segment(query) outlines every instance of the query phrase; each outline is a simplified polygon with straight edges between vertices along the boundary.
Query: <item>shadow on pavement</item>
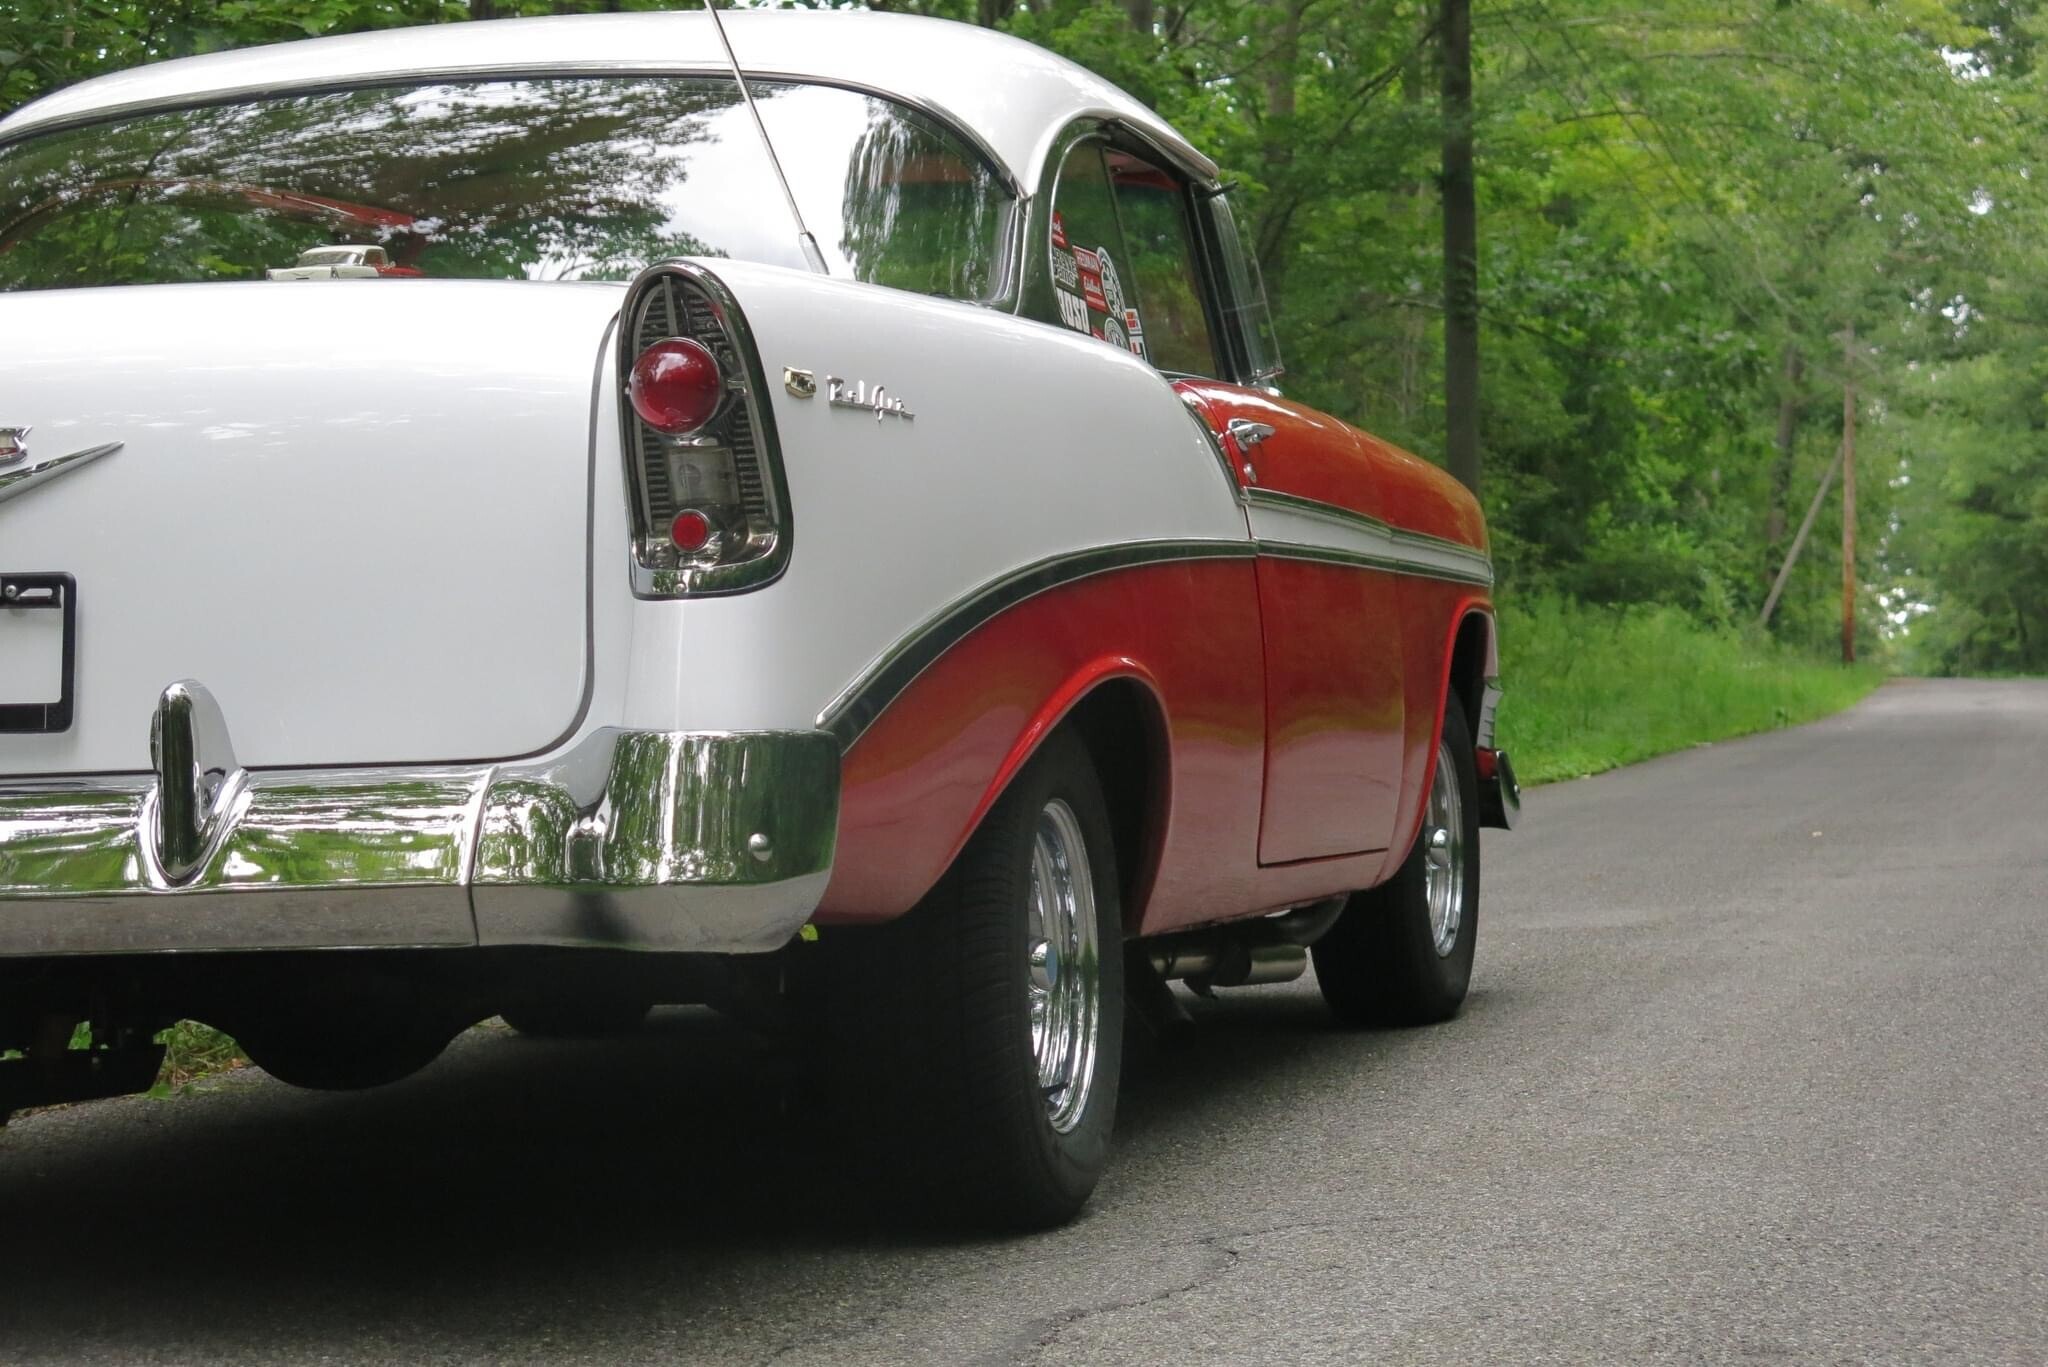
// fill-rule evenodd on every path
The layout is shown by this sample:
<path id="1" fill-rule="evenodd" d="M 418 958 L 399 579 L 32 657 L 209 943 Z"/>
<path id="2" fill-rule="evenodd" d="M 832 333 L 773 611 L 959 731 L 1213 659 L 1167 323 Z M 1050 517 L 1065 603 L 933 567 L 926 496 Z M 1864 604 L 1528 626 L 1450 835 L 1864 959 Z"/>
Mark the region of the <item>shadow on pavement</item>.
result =
<path id="1" fill-rule="evenodd" d="M 243 1320 L 286 1343 L 381 1341 L 394 1348 L 430 1324 L 483 1353 L 536 1303 L 550 1304 L 550 1322 L 623 1323 L 649 1301 L 686 1316 L 692 1303 L 729 1305 L 830 1256 L 889 1256 L 949 1245 L 945 1237 L 904 1227 L 868 1174 L 841 1157 L 847 1145 L 805 1117 L 785 1114 L 772 1060 L 752 1037 L 706 1011 L 662 1012 L 641 1037 L 602 1043 L 539 1043 L 496 1030 L 471 1032 L 434 1068 L 393 1087 L 345 1096 L 295 1092 L 257 1076 L 225 1079 L 212 1094 L 47 1113 L 0 1137 L 0 1345 L 103 1339 L 176 1342 L 178 1325 L 206 1323 L 230 1337 Z M 1118 1207 L 1143 1206 L 1150 1183 L 1187 1180 L 1186 1165 L 1212 1163 L 1224 1177 L 1288 1122 L 1265 1105 L 1352 1071 L 1379 1069 L 1418 1035 L 1340 1033 L 1305 984 L 1195 1004 L 1198 1024 L 1164 1046 L 1133 1049 L 1119 1125 L 1122 1159 L 1104 1187 Z M 1171 1164 L 1132 1162 L 1148 1148 L 1173 1148 Z M 1219 1103 L 1242 1136 L 1214 1134 Z M 1188 1127 L 1207 1113 L 1199 1140 Z"/>

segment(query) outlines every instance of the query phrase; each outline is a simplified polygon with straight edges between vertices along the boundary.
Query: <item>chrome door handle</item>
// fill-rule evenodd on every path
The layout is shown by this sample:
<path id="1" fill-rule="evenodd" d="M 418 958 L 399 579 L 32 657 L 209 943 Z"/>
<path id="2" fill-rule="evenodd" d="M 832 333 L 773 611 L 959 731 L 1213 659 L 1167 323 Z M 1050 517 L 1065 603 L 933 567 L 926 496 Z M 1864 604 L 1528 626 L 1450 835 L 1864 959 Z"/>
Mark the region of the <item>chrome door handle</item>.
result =
<path id="1" fill-rule="evenodd" d="M 1275 435 L 1276 428 L 1269 424 L 1241 417 L 1229 420 L 1226 426 L 1228 432 L 1243 450 L 1248 451 Z"/>

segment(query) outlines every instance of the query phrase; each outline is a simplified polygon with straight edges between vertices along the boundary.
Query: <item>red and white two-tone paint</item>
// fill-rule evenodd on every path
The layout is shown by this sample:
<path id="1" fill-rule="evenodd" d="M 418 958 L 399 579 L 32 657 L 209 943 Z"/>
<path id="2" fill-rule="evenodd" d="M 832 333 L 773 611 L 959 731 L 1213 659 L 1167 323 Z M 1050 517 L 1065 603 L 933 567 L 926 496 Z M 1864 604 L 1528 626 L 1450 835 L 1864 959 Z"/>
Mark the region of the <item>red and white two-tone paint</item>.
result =
<path id="1" fill-rule="evenodd" d="M 501 22 L 308 42 L 154 65 L 66 88 L 0 122 L 0 403 L 12 445 L 0 468 L 0 1049 L 0 1110 L 147 1081 L 152 1030 L 181 1015 L 227 1025 L 265 1068 L 306 1086 L 370 1086 L 416 1069 L 485 1014 L 549 1035 L 630 1028 L 655 1004 L 704 1001 L 808 1039 L 888 1152 L 962 1211 L 1028 1224 L 1071 1215 L 1105 1168 L 1125 1013 L 1174 1016 L 1173 979 L 1205 991 L 1316 973 L 1344 1020 L 1440 1020 L 1464 999 L 1478 919 L 1479 825 L 1511 822 L 1519 797 L 1493 736 L 1495 645 L 1485 533 L 1475 500 L 1437 469 L 1281 395 L 1263 296 L 1216 165 L 1132 98 L 1056 56 L 978 28 L 875 14 L 749 13 L 659 14 Z M 112 1060 L 75 1073 L 40 1055 L 89 1014 Z M 340 243 L 390 265 L 362 279 L 295 268 Z"/>

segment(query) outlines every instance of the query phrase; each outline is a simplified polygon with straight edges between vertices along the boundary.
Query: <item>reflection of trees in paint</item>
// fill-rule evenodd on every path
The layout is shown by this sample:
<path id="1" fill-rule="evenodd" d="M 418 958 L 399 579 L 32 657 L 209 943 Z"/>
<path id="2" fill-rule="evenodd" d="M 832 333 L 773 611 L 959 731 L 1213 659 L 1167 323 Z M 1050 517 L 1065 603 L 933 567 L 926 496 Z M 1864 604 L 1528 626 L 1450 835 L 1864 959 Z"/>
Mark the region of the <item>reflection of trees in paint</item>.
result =
<path id="1" fill-rule="evenodd" d="M 349 90 L 176 111 L 32 137 L 0 151 L 0 289 L 260 278 L 312 247 L 339 242 L 384 245 L 395 264 L 431 277 L 617 280 L 664 256 L 724 254 L 801 266 L 761 150 L 751 141 L 724 148 L 721 125 L 738 100 L 731 83 L 715 79 L 640 78 L 507 81 Z M 847 254 L 859 278 L 948 293 L 984 294 L 996 249 L 1002 193 L 985 170 L 884 100 L 833 90 L 812 115 L 833 125 L 813 131 L 844 146 L 850 121 L 866 120 L 844 183 L 815 187 L 848 203 Z M 713 156 L 722 169 L 713 185 L 688 183 Z M 925 186 L 920 177 L 952 157 L 952 170 Z M 763 85 L 766 98 L 792 87 Z"/>

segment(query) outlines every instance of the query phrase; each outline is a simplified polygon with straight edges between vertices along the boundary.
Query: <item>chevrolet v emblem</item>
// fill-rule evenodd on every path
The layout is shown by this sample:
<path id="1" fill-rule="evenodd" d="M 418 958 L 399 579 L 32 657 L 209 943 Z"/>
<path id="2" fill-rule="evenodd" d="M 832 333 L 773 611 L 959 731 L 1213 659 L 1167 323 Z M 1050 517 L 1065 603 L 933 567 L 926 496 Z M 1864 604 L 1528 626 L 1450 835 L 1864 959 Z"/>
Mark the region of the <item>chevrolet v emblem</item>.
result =
<path id="1" fill-rule="evenodd" d="M 40 464 L 17 469 L 9 467 L 27 455 L 19 440 L 27 428 L 0 429 L 0 503 L 19 496 L 47 481 L 121 449 L 123 442 L 111 442 L 47 460 Z M 14 451 L 12 455 L 8 454 L 7 434 L 12 434 Z"/>
<path id="2" fill-rule="evenodd" d="M 33 428 L 25 427 L 0 427 L 0 466 L 7 466 L 25 459 L 28 452 L 26 440 Z"/>

